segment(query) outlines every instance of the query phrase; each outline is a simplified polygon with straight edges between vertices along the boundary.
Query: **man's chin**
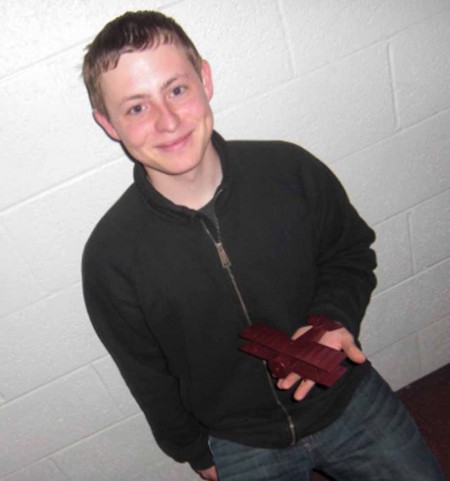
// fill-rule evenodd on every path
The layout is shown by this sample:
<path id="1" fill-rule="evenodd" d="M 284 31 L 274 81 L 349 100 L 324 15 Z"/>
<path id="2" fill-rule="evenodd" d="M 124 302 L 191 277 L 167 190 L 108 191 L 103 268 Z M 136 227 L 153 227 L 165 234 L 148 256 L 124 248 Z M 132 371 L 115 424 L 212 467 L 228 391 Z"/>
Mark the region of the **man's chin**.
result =
<path id="1" fill-rule="evenodd" d="M 148 164 L 142 163 L 149 177 L 151 178 L 154 176 L 166 176 L 175 178 L 178 177 L 187 177 L 195 175 L 195 172 L 200 162 L 196 161 L 198 162 L 193 162 L 187 165 L 169 166 L 160 167 L 156 166 L 149 166 Z"/>

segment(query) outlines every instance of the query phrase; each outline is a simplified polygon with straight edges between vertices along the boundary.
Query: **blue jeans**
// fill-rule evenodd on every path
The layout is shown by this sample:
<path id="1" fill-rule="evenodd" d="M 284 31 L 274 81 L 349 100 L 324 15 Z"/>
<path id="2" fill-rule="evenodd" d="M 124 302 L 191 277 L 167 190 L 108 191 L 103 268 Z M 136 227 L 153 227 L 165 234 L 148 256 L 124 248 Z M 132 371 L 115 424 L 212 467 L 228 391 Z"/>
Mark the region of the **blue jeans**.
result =
<path id="1" fill-rule="evenodd" d="M 303 438 L 291 447 L 280 449 L 264 449 L 245 446 L 221 439 L 211 437 L 210 442 L 220 481 L 311 481 L 313 477 L 312 469 L 319 469 L 340 481 L 444 481 L 443 475 L 433 455 L 426 445 L 416 425 L 391 389 L 375 370 L 371 370 L 359 386 L 352 400 L 342 415 L 328 427 L 312 435 Z"/>

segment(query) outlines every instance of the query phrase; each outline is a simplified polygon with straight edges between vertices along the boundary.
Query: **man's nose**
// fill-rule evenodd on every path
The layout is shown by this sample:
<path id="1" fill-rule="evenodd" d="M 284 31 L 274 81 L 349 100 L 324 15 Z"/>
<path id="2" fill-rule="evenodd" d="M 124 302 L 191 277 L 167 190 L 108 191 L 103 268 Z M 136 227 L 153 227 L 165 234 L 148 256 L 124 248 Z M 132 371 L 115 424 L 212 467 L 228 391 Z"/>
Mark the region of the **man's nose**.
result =
<path id="1" fill-rule="evenodd" d="M 171 131 L 171 132 L 175 131 L 179 124 L 179 116 L 171 106 L 166 104 L 167 103 L 162 103 L 159 107 L 156 122 L 156 128 L 161 131 Z"/>

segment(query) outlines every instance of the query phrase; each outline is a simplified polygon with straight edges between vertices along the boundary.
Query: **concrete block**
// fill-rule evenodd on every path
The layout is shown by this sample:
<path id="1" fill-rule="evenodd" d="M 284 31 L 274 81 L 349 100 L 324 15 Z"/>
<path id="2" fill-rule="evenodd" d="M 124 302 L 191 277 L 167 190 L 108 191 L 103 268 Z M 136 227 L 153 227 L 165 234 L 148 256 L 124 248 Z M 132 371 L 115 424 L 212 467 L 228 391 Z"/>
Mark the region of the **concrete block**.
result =
<path id="1" fill-rule="evenodd" d="M 361 338 L 365 352 L 369 355 L 376 353 L 386 347 L 403 339 L 440 320 L 450 314 L 450 261 L 445 261 L 374 297 L 369 307 L 362 325 Z"/>
<path id="2" fill-rule="evenodd" d="M 442 192 L 450 187 L 450 118 L 449 111 L 399 133 L 386 140 L 333 164 L 333 169 L 345 186 L 352 200 L 362 215 L 370 224 L 374 225 L 418 204 Z"/>
<path id="3" fill-rule="evenodd" d="M 418 122 L 450 107 L 450 85 L 448 81 L 450 74 L 450 30 L 448 26 L 450 22 L 450 9 L 400 33 L 391 40 L 392 62 L 392 69 L 396 99 L 399 112 L 400 126 L 404 127 Z"/>
<path id="4" fill-rule="evenodd" d="M 0 318 L 23 306 L 34 302 L 43 296 L 45 292 L 33 275 L 27 264 L 7 235 L 4 230 L 0 228 L 0 265 L 2 266 L 0 272 L 0 283 L 1 287 L 0 294 Z"/>
<path id="5" fill-rule="evenodd" d="M 195 0 L 197 1 L 179 2 L 164 11 L 174 17 L 184 28 L 197 46 L 201 55 L 211 63 L 215 90 L 213 105 L 216 112 L 240 103 L 279 85 L 292 77 L 289 55 L 276 2 L 265 0 L 229 0 L 225 2 L 214 0 Z"/>
<path id="6" fill-rule="evenodd" d="M 185 465 L 176 464 L 160 451 L 153 438 L 143 415 L 139 415 L 128 419 L 112 427 L 58 453 L 54 454 L 52 458 L 71 481 L 142 481 L 172 481 L 176 479 L 193 481 L 198 479 L 198 475 Z"/>
<path id="7" fill-rule="evenodd" d="M 60 471 L 52 461 L 48 460 L 43 460 L 18 471 L 2 479 L 2 481 L 69 481 L 67 477 Z"/>
<path id="8" fill-rule="evenodd" d="M 411 242 L 409 237 L 408 218 L 404 213 L 375 226 L 377 238 L 374 244 L 374 248 L 376 252 L 378 265 L 376 272 L 378 283 L 375 293 L 378 293 L 407 279 L 413 275 L 413 268 L 411 248 Z"/>
<path id="9" fill-rule="evenodd" d="M 128 10 L 153 9 L 172 3 L 170 0 L 130 0 L 125 4 L 119 0 L 100 0 L 93 2 L 55 2 L 51 0 L 47 0 L 37 3 L 33 0 L 24 0 L 20 5 L 13 2 L 1 2 L 0 7 L 0 17 L 2 21 L 2 28 L 0 38 L 3 50 L 0 60 L 0 72 L 4 75 L 9 74 L 37 61 L 77 43 L 84 45 L 89 37 L 94 35 L 103 27 L 106 22 Z"/>
<path id="10" fill-rule="evenodd" d="M 449 316 L 428 326 L 419 332 L 419 349 L 422 371 L 422 375 L 428 374 L 449 363 L 450 363 L 450 316 Z"/>
<path id="11" fill-rule="evenodd" d="M 64 53 L 37 64 L 4 82 L 0 91 L 3 114 L 0 118 L 0 127 L 3 143 L 9 147 L 1 151 L 2 176 L 0 178 L 0 208 L 7 208 L 59 184 L 64 181 L 122 155 L 122 149 L 107 137 L 95 123 L 92 118 L 88 98 L 80 77 L 81 49 L 72 49 Z"/>
<path id="12" fill-rule="evenodd" d="M 412 243 L 415 260 L 415 266 L 418 271 L 422 270 L 450 256 L 450 189 L 412 209 L 410 220 L 411 224 Z"/>
<path id="13" fill-rule="evenodd" d="M 110 356 L 107 356 L 93 363 L 93 366 L 100 376 L 117 405 L 123 414 L 127 417 L 134 415 L 140 412 L 140 408 L 134 399 L 124 381 L 117 367 Z"/>
<path id="14" fill-rule="evenodd" d="M 415 23 L 449 7 L 446 0 L 393 1 L 386 0 L 342 2 L 338 2 L 331 0 L 281 0 L 281 7 L 295 61 L 296 74 L 300 75 L 382 40 Z"/>
<path id="15" fill-rule="evenodd" d="M 395 119 L 391 97 L 389 78 L 387 52 L 384 47 L 375 46 L 313 73 L 304 78 L 291 81 L 261 96 L 238 107 L 217 116 L 218 129 L 228 138 L 253 138 L 272 139 L 276 138 L 293 141 L 303 146 L 328 163 L 348 155 L 392 134 L 395 127 Z"/>
<path id="16" fill-rule="evenodd" d="M 393 390 L 397 390 L 423 376 L 420 367 L 420 358 L 417 345 L 417 335 L 412 335 L 394 344 L 371 356 L 370 359 L 374 366 L 389 384 Z"/>
<path id="17" fill-rule="evenodd" d="M 88 363 L 105 355 L 105 350 L 93 330 L 85 312 L 80 285 L 71 288 L 2 319 L 2 335 L 0 339 L 0 370 L 1 388 L 3 396 L 10 400 L 39 387 Z"/>
<path id="18" fill-rule="evenodd" d="M 80 267 L 82 251 L 85 243 L 91 231 L 100 218 L 122 193 L 132 180 L 132 163 L 127 159 L 123 158 L 86 176 L 52 191 L 3 215 L 3 222 L 21 255 L 26 261 L 34 275 L 48 292 L 53 292 L 70 285 L 80 280 Z"/>
<path id="19" fill-rule="evenodd" d="M 41 459 L 96 432 L 105 428 L 122 419 L 122 415 L 96 373 L 91 369 L 83 369 L 70 375 L 60 379 L 13 402 L 8 403 L 0 407 L 0 431 L 3 435 L 0 439 L 0 476 L 4 476 Z"/>

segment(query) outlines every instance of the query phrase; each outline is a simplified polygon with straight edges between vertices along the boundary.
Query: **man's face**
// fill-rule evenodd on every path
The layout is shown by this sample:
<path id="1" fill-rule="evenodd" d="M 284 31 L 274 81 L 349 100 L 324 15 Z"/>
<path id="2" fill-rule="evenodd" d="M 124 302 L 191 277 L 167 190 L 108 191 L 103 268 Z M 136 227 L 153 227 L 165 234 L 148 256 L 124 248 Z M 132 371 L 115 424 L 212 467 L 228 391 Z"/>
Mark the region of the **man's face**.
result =
<path id="1" fill-rule="evenodd" d="M 161 175 L 182 175 L 193 171 L 205 161 L 212 152 L 211 137 L 213 126 L 213 118 L 209 103 L 213 93 L 213 89 L 209 65 L 203 61 L 201 79 L 183 49 L 173 44 L 163 44 L 155 48 L 122 54 L 116 68 L 103 73 L 100 79 L 104 100 L 109 118 L 94 110 L 94 116 L 98 122 L 113 139 L 121 141 L 133 158 L 144 165 L 150 178 Z"/>

